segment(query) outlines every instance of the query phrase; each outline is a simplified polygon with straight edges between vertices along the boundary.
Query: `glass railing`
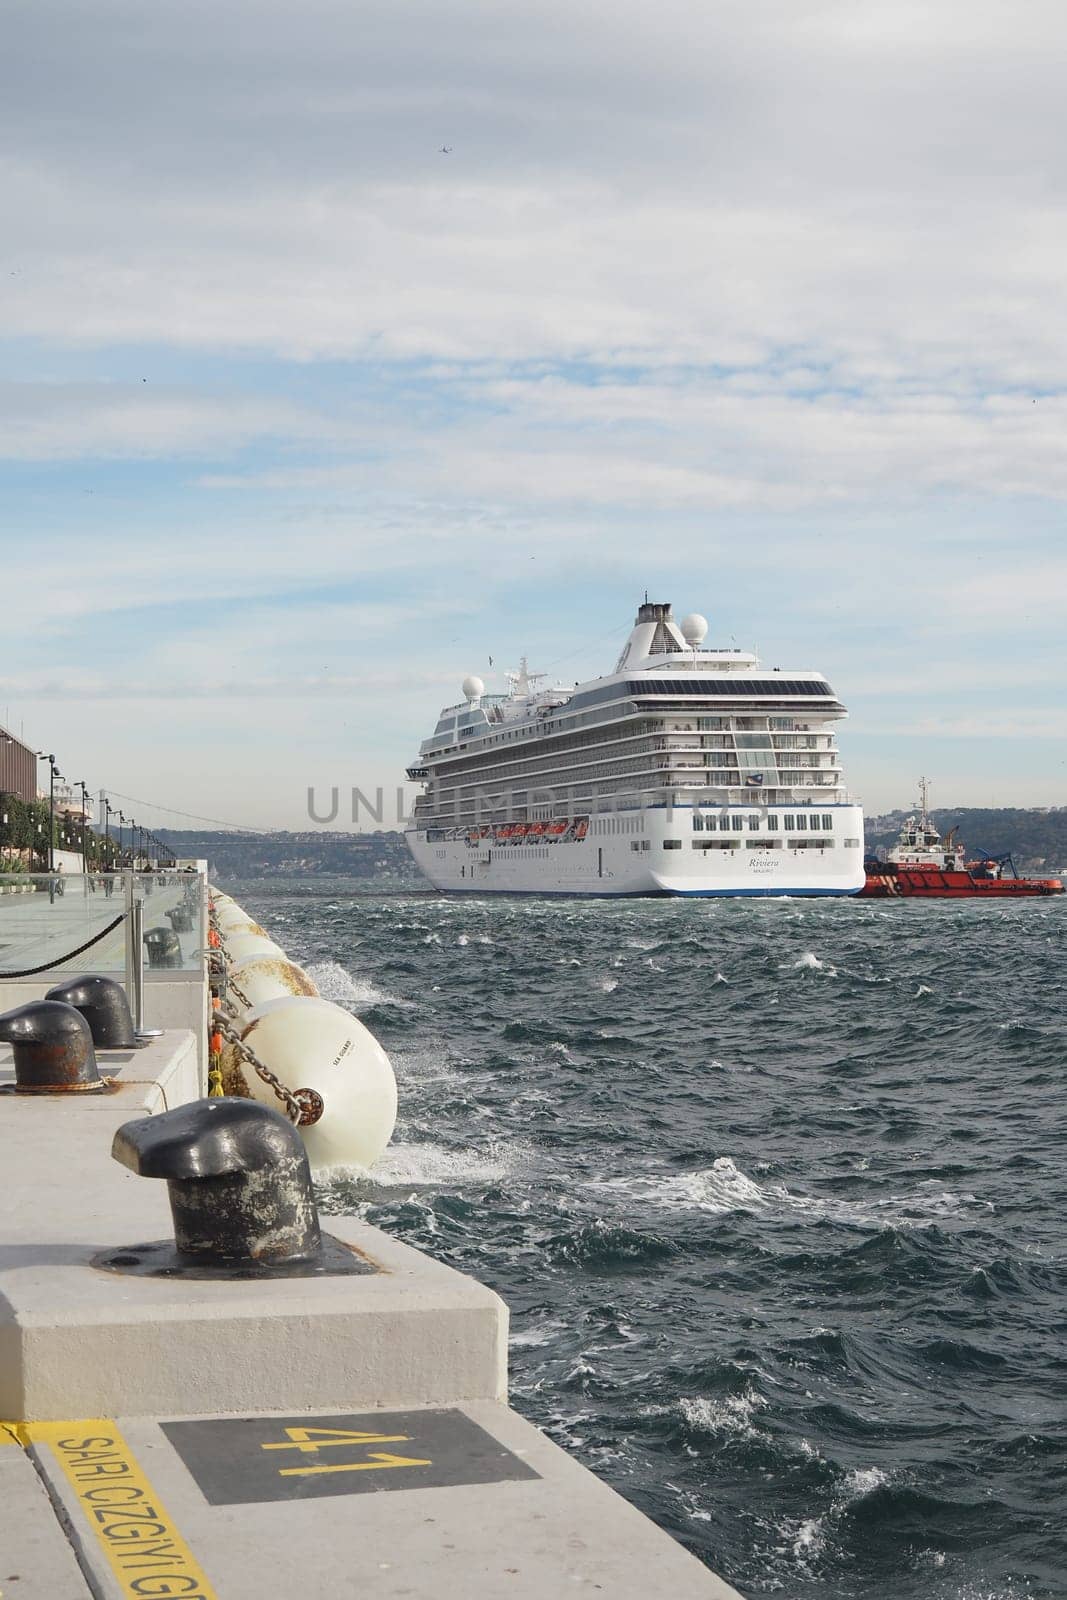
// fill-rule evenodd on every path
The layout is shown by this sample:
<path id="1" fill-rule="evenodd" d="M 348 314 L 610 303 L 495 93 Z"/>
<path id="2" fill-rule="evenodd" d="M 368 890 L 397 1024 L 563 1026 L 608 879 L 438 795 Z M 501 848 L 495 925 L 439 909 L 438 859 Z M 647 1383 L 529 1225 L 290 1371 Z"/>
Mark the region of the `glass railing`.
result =
<path id="1" fill-rule="evenodd" d="M 133 903 L 140 903 L 145 970 L 198 971 L 202 964 L 204 880 L 195 872 L 179 871 L 72 874 L 57 871 L 50 873 L 0 873 L 0 978 L 66 976 L 74 972 L 122 975 L 127 971 L 128 930 Z"/>

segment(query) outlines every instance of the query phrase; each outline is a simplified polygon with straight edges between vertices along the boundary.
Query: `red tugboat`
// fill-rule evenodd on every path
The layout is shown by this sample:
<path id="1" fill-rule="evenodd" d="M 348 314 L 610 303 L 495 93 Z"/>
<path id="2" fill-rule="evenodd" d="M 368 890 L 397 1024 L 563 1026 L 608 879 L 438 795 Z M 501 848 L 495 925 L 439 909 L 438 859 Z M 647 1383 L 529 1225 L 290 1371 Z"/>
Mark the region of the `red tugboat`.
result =
<path id="1" fill-rule="evenodd" d="M 943 897 L 1014 898 L 1062 894 L 1065 888 L 1060 878 L 1042 879 L 1018 876 L 1010 856 L 967 861 L 954 827 L 943 840 L 928 815 L 928 781 L 920 778 L 920 816 L 906 819 L 897 845 L 890 850 L 886 862 L 869 856 L 865 862 L 866 880 L 859 897 Z"/>

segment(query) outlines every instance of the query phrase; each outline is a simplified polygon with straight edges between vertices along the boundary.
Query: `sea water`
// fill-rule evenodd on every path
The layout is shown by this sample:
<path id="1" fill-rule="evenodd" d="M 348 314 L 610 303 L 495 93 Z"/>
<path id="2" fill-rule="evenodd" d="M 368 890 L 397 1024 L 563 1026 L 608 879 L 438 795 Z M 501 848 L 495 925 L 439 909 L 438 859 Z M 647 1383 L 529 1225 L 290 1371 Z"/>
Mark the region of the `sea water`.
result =
<path id="1" fill-rule="evenodd" d="M 354 1212 L 496 1288 L 511 1306 L 511 1396 L 517 1408 L 746 1594 L 872 1600 L 1001 1600 L 1067 1596 L 1067 1216 L 1064 982 L 1067 902 L 595 901 L 369 896 L 351 881 L 307 878 L 226 884 L 334 999 L 364 1019 L 392 1055 L 402 1106 L 394 1143 L 373 1173 L 333 1173 L 320 1185 L 323 1210 Z"/>

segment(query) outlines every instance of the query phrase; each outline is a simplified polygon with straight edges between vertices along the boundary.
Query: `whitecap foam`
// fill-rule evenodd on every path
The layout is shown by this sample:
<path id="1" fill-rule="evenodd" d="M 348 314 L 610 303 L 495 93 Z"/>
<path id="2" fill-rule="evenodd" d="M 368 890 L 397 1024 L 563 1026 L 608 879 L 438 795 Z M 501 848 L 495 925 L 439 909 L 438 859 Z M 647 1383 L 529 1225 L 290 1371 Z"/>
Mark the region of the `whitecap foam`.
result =
<path id="1" fill-rule="evenodd" d="M 956 1194 L 938 1189 L 931 1180 L 920 1184 L 915 1194 L 854 1201 L 797 1193 L 778 1183 L 760 1184 L 741 1169 L 730 1156 L 717 1157 L 711 1167 L 684 1174 L 663 1177 L 648 1173 L 628 1177 L 588 1180 L 585 1186 L 601 1192 L 618 1192 L 645 1205 L 672 1211 L 699 1210 L 715 1215 L 741 1211 L 753 1214 L 790 1212 L 852 1226 L 888 1226 L 911 1228 L 951 1219 L 965 1218 L 976 1209 L 993 1210 L 992 1204 L 969 1193 Z"/>
<path id="2" fill-rule="evenodd" d="M 756 1436 L 755 1416 L 768 1402 L 754 1390 L 748 1387 L 743 1393 L 716 1398 L 706 1397 L 681 1397 L 676 1403 L 676 1408 L 689 1428 L 695 1431 L 715 1436 L 727 1436 L 751 1438 Z"/>
<path id="3" fill-rule="evenodd" d="M 377 1188 L 456 1187 L 471 1183 L 494 1183 L 500 1181 L 525 1163 L 529 1156 L 522 1145 L 493 1144 L 481 1149 L 464 1148 L 456 1150 L 431 1142 L 391 1145 L 372 1169 L 337 1168 L 321 1175 L 325 1178 L 348 1176 L 371 1181 Z"/>
<path id="4" fill-rule="evenodd" d="M 585 1378 L 595 1376 L 596 1368 L 580 1355 L 567 1375 L 566 1380 L 570 1382 L 580 1381 Z"/>
<path id="5" fill-rule="evenodd" d="M 400 998 L 380 989 L 368 980 L 355 978 L 339 961 L 328 960 L 312 964 L 306 969 L 322 997 L 355 1012 L 381 1003 L 405 1009 L 415 1009 L 414 1003 Z"/>
<path id="6" fill-rule="evenodd" d="M 590 1180 L 586 1186 L 601 1191 L 622 1192 L 670 1210 L 695 1209 L 724 1213 L 736 1210 L 763 1210 L 771 1204 L 770 1198 L 727 1157 L 719 1157 L 710 1168 L 691 1173 L 664 1178 L 648 1175 Z"/>
<path id="7" fill-rule="evenodd" d="M 551 1320 L 531 1325 L 525 1329 L 514 1330 L 509 1333 L 509 1346 L 517 1348 L 541 1348 L 553 1344 L 559 1331 L 568 1326 L 562 1320 Z"/>
<path id="8" fill-rule="evenodd" d="M 837 1534 L 843 1514 L 860 1499 L 890 1481 L 881 1468 L 855 1468 L 845 1474 L 828 1510 L 819 1515 L 797 1519 L 787 1518 L 773 1526 L 780 1542 L 776 1547 L 776 1554 L 783 1556 L 791 1556 L 800 1572 L 810 1577 L 814 1575 L 809 1564 L 823 1554 L 829 1541 Z M 818 1458 L 818 1452 L 808 1445 L 805 1453 Z"/>
<path id="9" fill-rule="evenodd" d="M 618 988 L 618 979 L 614 978 L 605 978 L 600 980 L 599 988 L 605 993 L 612 993 Z"/>
<path id="10" fill-rule="evenodd" d="M 831 963 L 822 961 L 813 951 L 807 951 L 790 964 L 779 970 L 789 970 L 821 972 L 831 977 L 837 977 L 837 970 Z"/>
<path id="11" fill-rule="evenodd" d="M 796 1530 L 793 1542 L 793 1554 L 799 1561 L 820 1553 L 825 1543 L 825 1530 L 823 1518 L 817 1517 L 802 1521 Z"/>
<path id="12" fill-rule="evenodd" d="M 852 1505 L 888 1483 L 889 1478 L 886 1472 L 876 1467 L 849 1469 L 842 1485 L 842 1498 L 845 1504 Z"/>

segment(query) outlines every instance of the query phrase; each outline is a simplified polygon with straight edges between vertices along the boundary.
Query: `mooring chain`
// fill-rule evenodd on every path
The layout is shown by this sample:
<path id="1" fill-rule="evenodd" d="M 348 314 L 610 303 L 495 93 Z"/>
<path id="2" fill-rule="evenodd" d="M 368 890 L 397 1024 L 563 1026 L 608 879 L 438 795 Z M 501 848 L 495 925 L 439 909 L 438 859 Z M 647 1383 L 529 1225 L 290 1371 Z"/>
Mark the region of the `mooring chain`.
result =
<path id="1" fill-rule="evenodd" d="M 229 971 L 230 957 L 226 944 L 218 924 L 216 915 L 212 906 L 209 910 L 209 925 L 218 945 L 209 950 L 209 962 L 212 972 L 221 982 L 221 988 L 232 993 L 246 1009 L 252 1009 L 252 1002 L 232 978 Z"/>
<path id="2" fill-rule="evenodd" d="M 252 1009 L 251 1002 L 229 975 L 229 955 L 213 906 L 209 905 L 209 926 L 213 938 L 209 956 L 209 965 L 217 983 L 219 1004 L 212 1012 L 212 1028 L 228 1040 L 238 1055 L 247 1061 L 283 1104 L 290 1120 L 298 1127 L 313 1125 L 321 1118 L 324 1108 L 322 1097 L 310 1088 L 290 1090 L 243 1039 L 235 1024 L 239 1016 L 229 997 L 231 993 L 248 1011 Z M 222 1088 L 221 1069 L 218 1073 L 218 1091 Z M 230 1014 L 230 1020 L 223 1016 L 223 1008 Z"/>
<path id="3" fill-rule="evenodd" d="M 242 1038 L 238 1030 L 217 1011 L 213 1018 L 214 1026 L 233 1046 L 237 1054 L 247 1060 L 261 1079 L 270 1086 L 277 1097 L 283 1102 L 290 1120 L 297 1126 L 308 1126 L 318 1121 L 323 1112 L 323 1100 L 315 1091 L 310 1089 L 290 1090 Z"/>
<path id="4" fill-rule="evenodd" d="M 228 991 L 234 995 L 240 1004 L 248 1010 L 252 1010 L 252 1003 L 247 996 L 241 989 L 232 979 L 228 977 L 227 982 Z"/>

